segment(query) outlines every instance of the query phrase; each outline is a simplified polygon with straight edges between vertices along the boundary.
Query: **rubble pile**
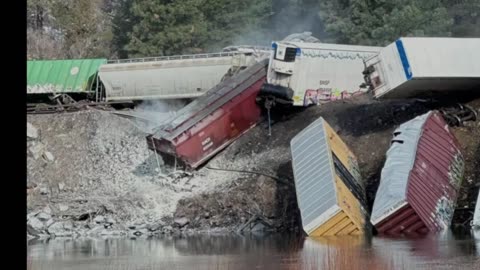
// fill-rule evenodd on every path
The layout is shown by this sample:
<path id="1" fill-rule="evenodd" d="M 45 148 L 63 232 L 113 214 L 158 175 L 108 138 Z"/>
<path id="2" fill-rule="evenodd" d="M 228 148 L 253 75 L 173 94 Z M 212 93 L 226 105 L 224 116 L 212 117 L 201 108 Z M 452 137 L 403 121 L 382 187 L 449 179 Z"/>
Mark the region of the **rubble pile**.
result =
<path id="1" fill-rule="evenodd" d="M 180 171 L 163 170 L 161 158 L 146 148 L 145 134 L 131 121 L 106 111 L 90 110 L 72 113 L 39 115 L 29 115 L 27 129 L 27 203 L 29 234 L 33 236 L 111 234 L 128 234 L 147 228 L 148 232 L 174 232 L 176 227 L 172 217 L 179 199 L 211 190 L 218 185 L 229 181 L 227 175 L 235 178 L 239 175 L 221 171 L 202 170 L 193 174 Z M 105 221 L 98 217 L 104 217 Z"/>

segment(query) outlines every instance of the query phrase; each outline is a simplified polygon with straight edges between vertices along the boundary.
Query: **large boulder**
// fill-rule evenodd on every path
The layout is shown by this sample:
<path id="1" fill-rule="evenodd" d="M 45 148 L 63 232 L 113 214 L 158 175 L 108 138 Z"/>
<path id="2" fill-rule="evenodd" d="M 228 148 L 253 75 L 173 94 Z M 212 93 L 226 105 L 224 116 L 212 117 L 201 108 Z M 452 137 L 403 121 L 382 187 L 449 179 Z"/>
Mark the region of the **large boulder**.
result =
<path id="1" fill-rule="evenodd" d="M 181 228 L 185 226 L 190 222 L 188 218 L 184 217 L 180 218 L 176 218 L 174 221 L 174 222 L 177 226 Z"/>
<path id="2" fill-rule="evenodd" d="M 73 225 L 71 221 L 58 221 L 60 222 L 56 222 L 49 226 L 47 230 L 49 234 L 54 236 L 57 237 L 68 237 L 73 235 Z"/>
<path id="3" fill-rule="evenodd" d="M 27 139 L 37 139 L 39 137 L 39 133 L 37 128 L 35 128 L 32 124 L 27 122 Z"/>
<path id="4" fill-rule="evenodd" d="M 39 232 L 43 231 L 45 227 L 43 222 L 41 220 L 34 216 L 33 216 L 28 219 L 27 224 L 28 225 L 35 230 Z"/>

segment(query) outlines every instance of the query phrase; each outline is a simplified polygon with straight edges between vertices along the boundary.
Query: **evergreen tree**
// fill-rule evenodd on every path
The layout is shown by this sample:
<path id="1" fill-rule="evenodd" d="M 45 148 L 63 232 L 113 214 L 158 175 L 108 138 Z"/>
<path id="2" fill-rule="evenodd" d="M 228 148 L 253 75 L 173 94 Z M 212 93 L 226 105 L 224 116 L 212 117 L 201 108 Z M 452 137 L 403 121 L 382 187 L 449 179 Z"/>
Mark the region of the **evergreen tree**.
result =
<path id="1" fill-rule="evenodd" d="M 48 25 L 49 14 L 51 13 L 52 0 L 28 0 L 27 3 L 27 27 L 34 30 L 42 30 L 43 27 Z"/>
<path id="2" fill-rule="evenodd" d="M 272 4 L 271 0 L 246 0 L 242 1 L 228 0 L 165 0 L 149 1 L 145 0 L 133 1 L 125 0 L 120 8 L 119 12 L 114 19 L 114 30 L 115 34 L 114 45 L 118 53 L 123 57 L 158 55 L 168 55 L 186 53 L 195 53 L 211 51 L 217 51 L 226 46 L 231 45 L 243 37 L 253 36 L 262 29 L 266 21 L 265 17 L 269 16 Z"/>
<path id="3" fill-rule="evenodd" d="M 462 37 L 474 36 L 475 37 L 480 37 L 480 0 L 449 1 L 445 0 L 445 4 L 449 11 L 450 17 L 453 18 L 454 24 L 452 28 L 452 32 L 453 36 Z"/>
<path id="4" fill-rule="evenodd" d="M 147 0 L 138 0 L 133 3 L 130 10 L 134 19 L 137 23 L 133 24 L 131 35 L 128 43 L 126 47 L 128 51 L 129 56 L 145 56 L 168 55 L 197 52 L 201 51 L 201 47 L 206 39 L 207 28 L 205 19 L 203 15 L 200 11 L 201 0 L 159 0 L 155 1 Z"/>
<path id="5" fill-rule="evenodd" d="M 139 23 L 139 18 L 133 15 L 131 9 L 134 1 L 130 0 L 119 0 L 114 6 L 113 10 L 112 29 L 113 35 L 112 42 L 111 46 L 114 53 L 113 57 L 124 58 L 128 58 L 128 50 L 127 46 L 129 42 L 132 35 L 133 26 Z"/>
<path id="6" fill-rule="evenodd" d="M 103 11 L 103 0 L 63 0 L 61 1 L 55 1 L 52 7 L 52 14 L 55 18 L 55 22 L 54 27 L 59 30 L 62 34 L 64 42 L 64 49 L 66 57 L 73 58 L 102 57 L 109 57 L 109 46 L 112 36 L 109 25 L 109 20 Z"/>
<path id="7" fill-rule="evenodd" d="M 339 43 L 345 43 L 371 45 L 385 45 L 403 36 L 450 36 L 453 21 L 449 16 L 446 8 L 441 0 L 326 0 L 322 2 L 320 14 L 325 23 L 326 31 L 332 33 Z"/>
<path id="8" fill-rule="evenodd" d="M 28 55 L 33 58 L 130 57 L 140 57 L 217 51 L 226 46 L 242 44 L 267 45 L 273 40 L 278 40 L 292 33 L 308 31 L 325 42 L 372 45 L 385 45 L 402 36 L 480 36 L 480 0 L 451 1 L 447 0 L 241 0 L 40 0 L 27 0 L 27 41 Z"/>

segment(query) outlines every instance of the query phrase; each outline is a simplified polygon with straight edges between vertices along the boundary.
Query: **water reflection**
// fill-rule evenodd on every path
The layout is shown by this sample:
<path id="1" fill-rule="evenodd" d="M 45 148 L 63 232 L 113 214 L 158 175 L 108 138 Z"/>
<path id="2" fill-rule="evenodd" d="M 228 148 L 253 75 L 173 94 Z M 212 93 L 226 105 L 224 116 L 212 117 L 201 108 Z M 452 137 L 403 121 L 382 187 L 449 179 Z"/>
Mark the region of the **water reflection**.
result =
<path id="1" fill-rule="evenodd" d="M 184 238 L 141 239 L 134 240 L 126 239 L 110 239 L 106 240 L 96 239 L 38 241 L 30 243 L 28 247 L 29 269 L 200 269 L 374 269 L 480 269 L 480 234 L 457 234 L 448 233 L 438 236 L 428 236 L 418 239 L 403 239 L 348 237 L 305 238 L 296 236 L 282 235 L 260 236 L 203 235 Z"/>
<path id="2" fill-rule="evenodd" d="M 410 268 L 431 269 L 480 269 L 480 261 L 476 253 L 476 249 L 480 248 L 479 244 L 469 233 L 453 234 L 448 231 L 442 234 L 430 235 L 416 239 L 398 239 L 372 238 L 372 249 L 375 252 L 374 257 L 381 257 L 389 260 L 393 269 L 406 269 Z"/>

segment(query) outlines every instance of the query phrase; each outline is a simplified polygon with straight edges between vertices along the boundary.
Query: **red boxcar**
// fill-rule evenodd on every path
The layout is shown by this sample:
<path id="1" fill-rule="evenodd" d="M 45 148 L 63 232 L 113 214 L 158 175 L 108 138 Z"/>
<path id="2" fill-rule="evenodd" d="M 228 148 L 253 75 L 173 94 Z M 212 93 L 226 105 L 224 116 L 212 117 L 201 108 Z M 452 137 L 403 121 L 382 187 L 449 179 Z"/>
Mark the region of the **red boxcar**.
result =
<path id="1" fill-rule="evenodd" d="M 256 97 L 266 77 L 267 59 L 248 68 L 241 73 L 224 81 L 179 111 L 176 116 L 168 120 L 155 134 L 147 136 L 147 143 L 149 148 L 161 154 L 164 160 L 169 163 L 174 158 L 191 168 L 196 168 L 227 146 L 248 130 L 255 126 L 261 116 L 261 109 L 256 103 Z"/>
<path id="2" fill-rule="evenodd" d="M 381 175 L 381 181 L 376 196 L 371 217 L 372 223 L 379 233 L 395 235 L 402 234 L 422 234 L 432 231 L 440 231 L 449 227 L 451 222 L 464 172 L 464 161 L 457 141 L 440 113 L 436 111 L 432 111 L 403 124 L 395 131 L 391 146 L 387 153 L 387 159 Z"/>

